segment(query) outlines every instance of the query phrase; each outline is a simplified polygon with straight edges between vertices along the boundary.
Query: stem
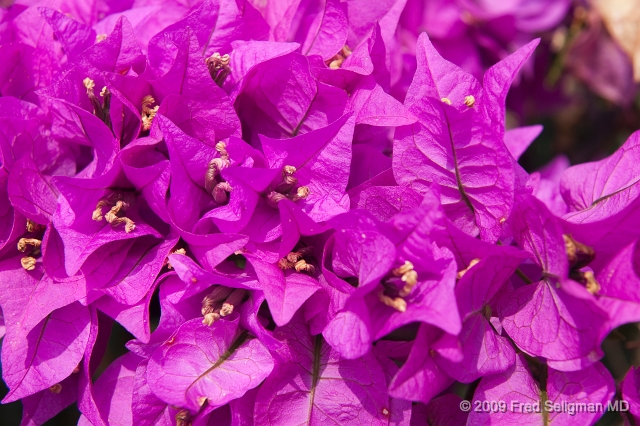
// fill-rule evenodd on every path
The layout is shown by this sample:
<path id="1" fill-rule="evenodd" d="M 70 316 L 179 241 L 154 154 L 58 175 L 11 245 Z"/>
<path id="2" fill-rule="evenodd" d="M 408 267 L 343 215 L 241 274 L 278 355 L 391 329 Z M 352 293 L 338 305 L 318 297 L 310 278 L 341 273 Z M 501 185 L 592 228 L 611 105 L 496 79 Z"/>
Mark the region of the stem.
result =
<path id="1" fill-rule="evenodd" d="M 548 367 L 546 363 L 540 365 L 540 378 L 541 400 L 541 408 L 543 420 L 543 426 L 549 426 L 549 414 L 546 408 L 546 401 L 548 401 L 547 385 L 548 373 Z"/>
<path id="2" fill-rule="evenodd" d="M 533 282 L 530 278 L 525 275 L 518 267 L 515 271 L 516 275 L 522 279 L 526 284 L 532 284 Z"/>

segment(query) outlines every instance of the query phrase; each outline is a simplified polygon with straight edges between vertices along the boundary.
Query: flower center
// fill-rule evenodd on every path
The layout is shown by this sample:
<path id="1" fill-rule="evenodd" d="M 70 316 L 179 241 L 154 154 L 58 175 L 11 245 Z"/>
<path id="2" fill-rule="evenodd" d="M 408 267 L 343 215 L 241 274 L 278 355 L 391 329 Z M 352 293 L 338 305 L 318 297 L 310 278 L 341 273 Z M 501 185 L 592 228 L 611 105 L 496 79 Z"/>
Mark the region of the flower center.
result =
<path id="1" fill-rule="evenodd" d="M 275 189 L 267 194 L 267 201 L 270 206 L 276 208 L 278 202 L 284 199 L 289 199 L 294 202 L 307 198 L 310 192 L 309 188 L 306 186 L 300 186 L 296 189 L 295 186 L 298 182 L 297 178 L 293 176 L 297 169 L 293 166 L 287 166 L 289 165 L 283 167 L 282 180 L 275 188 Z"/>
<path id="2" fill-rule="evenodd" d="M 331 69 L 339 69 L 346 58 L 350 56 L 352 53 L 351 49 L 345 44 L 340 51 L 340 52 L 335 55 L 331 58 L 324 62 Z"/>
<path id="3" fill-rule="evenodd" d="M 174 246 L 174 250 L 169 253 L 172 254 L 186 255 L 186 250 L 184 247 L 175 249 L 175 247 Z M 173 267 L 169 261 L 168 257 L 167 256 L 163 262 L 163 266 L 166 266 L 169 270 L 173 269 Z"/>
<path id="4" fill-rule="evenodd" d="M 212 78 L 216 84 L 221 88 L 225 80 L 231 72 L 231 68 L 229 66 L 230 56 L 227 54 L 221 56 L 219 52 L 214 52 L 213 55 L 206 59 L 205 62 Z"/>
<path id="5" fill-rule="evenodd" d="M 218 142 L 215 147 L 221 157 L 212 159 L 209 163 L 205 176 L 205 188 L 212 196 L 217 204 L 225 204 L 228 200 L 228 195 L 233 189 L 229 183 L 223 180 L 221 176 L 218 177 L 223 169 L 224 169 L 230 166 L 229 155 L 226 149 L 226 144 L 223 142 Z"/>
<path id="6" fill-rule="evenodd" d="M 312 275 L 315 271 L 315 267 L 310 263 L 310 261 L 308 257 L 311 253 L 313 247 L 304 247 L 296 251 L 290 252 L 286 257 L 282 258 L 278 261 L 278 267 L 283 270 L 294 269 L 298 272 L 304 272 Z M 305 255 L 308 259 L 304 260 Z"/>
<path id="7" fill-rule="evenodd" d="M 92 214 L 92 220 L 99 222 L 103 220 L 115 227 L 124 224 L 124 228 L 126 233 L 132 232 L 136 226 L 134 221 L 125 216 L 126 211 L 130 208 L 134 197 L 130 194 L 115 193 L 98 201 L 95 209 Z M 103 210 L 106 206 L 110 208 L 103 217 Z"/>
<path id="8" fill-rule="evenodd" d="M 386 305 L 395 309 L 400 312 L 405 312 L 407 307 L 406 297 L 409 296 L 418 281 L 418 275 L 414 268 L 413 264 L 407 260 L 403 265 L 392 270 L 390 274 L 381 281 L 383 287 L 378 293 L 379 300 Z"/>
<path id="9" fill-rule="evenodd" d="M 595 258 L 595 252 L 592 247 L 588 246 L 577 241 L 567 234 L 563 234 L 563 238 L 570 269 L 569 276 L 572 279 L 584 285 L 589 293 L 596 294 L 601 288 L 592 271 L 581 271 L 581 269 L 589 265 Z"/>
<path id="10" fill-rule="evenodd" d="M 470 269 L 478 263 L 480 262 L 480 259 L 479 258 L 475 258 L 470 261 L 468 267 L 462 270 L 457 273 L 457 279 L 461 279 Z"/>
<path id="11" fill-rule="evenodd" d="M 27 255 L 21 258 L 21 266 L 28 271 L 34 270 L 37 262 L 37 258 L 41 256 L 41 252 L 42 238 L 47 227 L 38 224 L 27 218 L 26 229 L 28 233 L 37 234 L 29 238 L 20 238 L 17 244 L 17 250 Z"/>
<path id="12" fill-rule="evenodd" d="M 192 418 L 191 415 L 188 410 L 182 410 L 175 414 L 176 426 L 191 426 L 192 422 Z"/>
<path id="13" fill-rule="evenodd" d="M 465 97 L 464 102 L 465 105 L 470 108 L 474 106 L 475 102 L 475 97 L 471 95 L 469 95 Z"/>
<path id="14" fill-rule="evenodd" d="M 102 88 L 100 95 L 103 99 L 102 103 L 94 94 L 95 82 L 88 77 L 83 80 L 83 84 L 86 89 L 89 100 L 93 108 L 93 114 L 106 124 L 108 128 L 112 131 L 112 125 L 110 115 L 110 107 L 111 93 L 106 86 Z"/>
<path id="15" fill-rule="evenodd" d="M 142 130 L 147 131 L 151 128 L 153 120 L 160 106 L 150 107 L 155 103 L 155 99 L 151 95 L 147 95 L 142 99 L 141 106 L 141 110 Z"/>
<path id="16" fill-rule="evenodd" d="M 210 326 L 221 318 L 232 314 L 236 306 L 241 304 L 247 292 L 242 289 L 232 289 L 218 284 L 202 301 L 202 306 L 203 324 Z"/>

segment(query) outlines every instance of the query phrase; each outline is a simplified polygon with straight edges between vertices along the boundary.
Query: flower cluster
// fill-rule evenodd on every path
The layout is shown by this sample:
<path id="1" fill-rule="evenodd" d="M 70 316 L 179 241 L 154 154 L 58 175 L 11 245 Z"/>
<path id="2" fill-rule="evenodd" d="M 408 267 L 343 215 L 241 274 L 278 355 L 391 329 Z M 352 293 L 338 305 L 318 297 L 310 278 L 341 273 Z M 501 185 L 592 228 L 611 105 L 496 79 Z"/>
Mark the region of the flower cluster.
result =
<path id="1" fill-rule="evenodd" d="M 429 1 L 284 1 L 205 0 L 194 5 L 176 1 L 80 2 L 18 2 L 0 13 L 0 301 L 2 326 L 2 374 L 9 391 L 2 402 L 23 401 L 23 425 L 40 425 L 77 400 L 82 425 L 325 425 L 591 424 L 602 412 L 461 411 L 454 383 L 474 384 L 473 402 L 608 404 L 617 392 L 613 378 L 600 362 L 603 337 L 621 324 L 640 321 L 640 133 L 635 134 L 609 159 L 570 167 L 559 161 L 530 176 L 516 160 L 541 131 L 541 125 L 504 130 L 507 90 L 539 42 L 530 34 L 553 27 L 565 14 L 569 1 L 505 2 Z M 136 337 L 125 345 L 128 351 L 93 380 L 115 320 Z M 640 421 L 639 372 L 631 371 L 617 394 L 631 405 L 631 416 Z M 468 73 L 439 54 L 472 60 L 475 69 Z M 485 70 L 480 58 L 488 51 L 503 59 Z M 150 304 L 159 303 L 160 321 L 149 316 Z"/>

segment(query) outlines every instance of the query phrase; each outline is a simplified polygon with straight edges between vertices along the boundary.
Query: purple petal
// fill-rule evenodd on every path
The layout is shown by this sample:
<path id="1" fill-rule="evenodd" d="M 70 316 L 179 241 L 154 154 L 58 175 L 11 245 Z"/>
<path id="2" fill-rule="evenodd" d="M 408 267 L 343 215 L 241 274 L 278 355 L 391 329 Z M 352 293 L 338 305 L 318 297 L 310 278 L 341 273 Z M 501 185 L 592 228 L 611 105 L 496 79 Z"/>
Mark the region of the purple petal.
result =
<path id="1" fill-rule="evenodd" d="M 311 425 L 321 425 L 330 422 L 337 424 L 350 424 L 354 422 L 363 422 L 369 424 L 387 424 L 391 408 L 386 390 L 385 373 L 371 353 L 360 359 L 350 360 L 343 359 L 323 341 L 322 336 L 311 336 L 306 325 L 295 320 L 287 326 L 276 329 L 274 336 L 283 342 L 284 347 L 276 353 L 281 360 L 276 366 L 273 374 L 266 379 L 258 392 L 255 405 L 254 420 L 256 424 L 275 425 L 273 424 L 307 423 Z M 345 410 L 345 405 L 351 409 Z"/>
<path id="2" fill-rule="evenodd" d="M 3 400 L 4 403 L 14 401 L 50 387 L 60 382 L 70 375 L 82 359 L 89 336 L 89 314 L 88 309 L 77 302 L 53 312 L 27 334 L 18 324 L 10 329 L 4 340 L 2 350 L 3 377 L 10 390 Z"/>
<path id="3" fill-rule="evenodd" d="M 264 346 L 256 339 L 248 339 L 248 333 L 238 330 L 238 319 L 232 321 L 226 320 L 215 321 L 210 327 L 203 324 L 199 318 L 184 323 L 172 337 L 155 351 L 148 364 L 147 379 L 153 393 L 169 404 L 187 408 L 195 412 L 207 401 L 210 407 L 218 407 L 243 395 L 246 391 L 255 387 L 267 377 L 273 368 L 273 360 Z M 188 364 L 183 363 L 185 358 L 190 359 Z"/>

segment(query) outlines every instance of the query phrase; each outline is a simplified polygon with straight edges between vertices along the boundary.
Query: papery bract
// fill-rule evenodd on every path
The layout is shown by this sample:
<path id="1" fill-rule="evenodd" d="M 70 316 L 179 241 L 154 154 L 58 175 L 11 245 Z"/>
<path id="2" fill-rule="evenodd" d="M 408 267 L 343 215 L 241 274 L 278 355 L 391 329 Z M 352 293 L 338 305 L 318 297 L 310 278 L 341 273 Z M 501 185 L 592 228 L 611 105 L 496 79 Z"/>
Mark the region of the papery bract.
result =
<path id="1" fill-rule="evenodd" d="M 53 312 L 27 334 L 20 329 L 20 323 L 11 328 L 3 343 L 2 357 L 3 371 L 3 378 L 11 390 L 2 402 L 10 402 L 48 388 L 60 382 L 71 374 L 83 357 L 89 334 L 89 316 L 88 309 L 76 302 Z"/>
<path id="2" fill-rule="evenodd" d="M 276 350 L 277 365 L 273 376 L 269 377 L 261 387 L 256 398 L 254 421 L 258 424 L 280 425 L 305 422 L 311 425 L 324 424 L 329 421 L 345 424 L 356 422 L 365 422 L 369 424 L 387 424 L 390 413 L 383 370 L 371 354 L 359 359 L 345 360 L 325 342 L 321 335 L 311 336 L 306 325 L 298 320 L 294 320 L 289 325 L 275 330 L 274 336 L 282 342 L 282 347 Z M 344 406 L 351 408 L 345 411 Z"/>
<path id="3" fill-rule="evenodd" d="M 609 372 L 599 363 L 580 371 L 570 372 L 561 372 L 549 369 L 546 381 L 546 389 L 542 389 L 532 376 L 522 355 L 518 355 L 514 365 L 508 372 L 482 379 L 476 391 L 472 405 L 477 401 L 489 400 L 504 401 L 507 405 L 506 412 L 495 413 L 471 412 L 468 421 L 474 424 L 485 424 L 496 421 L 529 425 L 537 425 L 546 420 L 549 424 L 566 425 L 574 424 L 576 419 L 580 419 L 581 424 L 591 424 L 600 416 L 599 412 L 578 411 L 575 405 L 568 409 L 570 404 L 601 404 L 605 407 L 615 393 L 615 385 Z M 523 408 L 527 404 L 532 404 L 531 407 L 536 407 L 537 412 L 527 412 Z"/>
<path id="4" fill-rule="evenodd" d="M 242 395 L 248 390 L 257 386 L 273 370 L 273 359 L 264 346 L 256 339 L 250 339 L 246 331 L 241 331 L 238 327 L 239 319 L 217 321 L 211 326 L 204 325 L 200 319 L 194 319 L 183 324 L 170 339 L 160 346 L 151 357 L 147 369 L 147 379 L 153 393 L 169 404 L 184 407 L 196 413 L 205 401 L 211 406 L 220 406 Z M 189 365 L 183 362 L 184 357 L 190 358 Z M 232 389 L 228 386 L 233 383 Z"/>

